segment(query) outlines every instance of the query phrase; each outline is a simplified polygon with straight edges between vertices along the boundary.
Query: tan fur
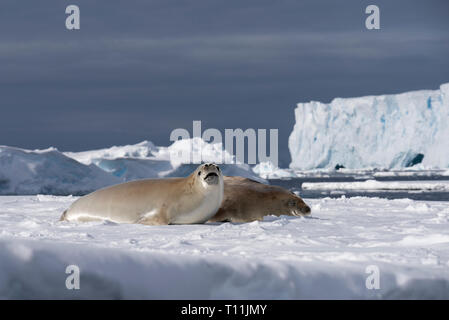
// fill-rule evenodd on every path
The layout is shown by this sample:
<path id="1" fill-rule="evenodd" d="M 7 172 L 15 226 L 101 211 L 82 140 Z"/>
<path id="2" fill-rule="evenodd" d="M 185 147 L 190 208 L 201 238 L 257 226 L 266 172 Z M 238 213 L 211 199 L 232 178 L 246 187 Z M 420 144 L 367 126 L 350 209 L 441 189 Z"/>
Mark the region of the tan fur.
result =
<path id="1" fill-rule="evenodd" d="M 224 221 L 237 222 L 249 222 L 259 220 L 263 220 L 263 217 L 269 215 L 293 215 L 298 216 L 310 214 L 310 209 L 300 197 L 281 187 L 263 184 L 246 178 L 224 176 L 224 198 L 221 206 L 217 213 L 209 222 L 220 222 Z"/>
<path id="2" fill-rule="evenodd" d="M 61 215 L 61 220 L 72 221 L 83 221 L 108 220 L 120 223 L 137 223 L 149 225 L 157 225 L 195 223 L 203 223 L 216 213 L 222 201 L 223 195 L 223 180 L 219 168 L 212 164 L 205 164 L 200 166 L 189 176 L 185 178 L 153 179 L 148 179 L 133 181 L 101 189 L 78 199 Z M 210 173 L 218 173 L 217 184 L 206 184 L 204 178 Z"/>

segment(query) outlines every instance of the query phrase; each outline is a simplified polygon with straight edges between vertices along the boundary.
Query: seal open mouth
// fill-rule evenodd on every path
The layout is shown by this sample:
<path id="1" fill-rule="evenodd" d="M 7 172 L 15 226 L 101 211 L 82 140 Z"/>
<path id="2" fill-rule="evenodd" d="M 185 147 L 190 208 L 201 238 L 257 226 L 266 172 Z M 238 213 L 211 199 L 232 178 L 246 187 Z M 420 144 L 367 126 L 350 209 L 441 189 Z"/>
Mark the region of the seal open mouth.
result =
<path id="1" fill-rule="evenodd" d="M 218 177 L 218 174 L 214 172 L 210 172 L 212 173 L 208 173 L 204 179 L 206 180 L 207 179 L 210 177 Z"/>
<path id="2" fill-rule="evenodd" d="M 309 206 L 303 206 L 305 207 L 300 207 L 302 208 L 292 210 L 292 214 L 295 216 L 306 216 L 311 214 L 311 210 Z"/>
<path id="3" fill-rule="evenodd" d="M 211 184 L 219 182 L 218 181 L 218 174 L 214 172 L 211 172 L 207 174 L 204 179 L 207 183 Z"/>

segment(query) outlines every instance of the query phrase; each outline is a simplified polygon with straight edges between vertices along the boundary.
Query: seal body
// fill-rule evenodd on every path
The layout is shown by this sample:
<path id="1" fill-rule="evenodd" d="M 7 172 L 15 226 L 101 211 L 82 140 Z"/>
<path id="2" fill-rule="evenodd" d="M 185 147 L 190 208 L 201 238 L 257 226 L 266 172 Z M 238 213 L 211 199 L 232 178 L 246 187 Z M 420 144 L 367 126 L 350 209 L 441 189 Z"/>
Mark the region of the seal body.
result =
<path id="1" fill-rule="evenodd" d="M 188 224 L 203 223 L 210 219 L 218 210 L 222 202 L 224 190 L 223 177 L 218 166 L 211 164 L 202 164 L 192 174 L 185 178 L 153 179 L 147 179 L 128 182 L 101 189 L 80 198 L 71 205 L 63 214 L 60 220 L 73 221 L 84 221 L 107 220 L 119 223 L 136 223 L 152 225 L 181 224 Z"/>
<path id="2" fill-rule="evenodd" d="M 249 179 L 241 177 L 230 177 L 226 176 L 224 179 L 224 198 L 220 208 L 214 217 L 209 220 L 211 222 L 222 222 L 226 221 L 233 222 L 249 222 L 259 220 L 263 220 L 264 216 L 272 215 L 281 216 L 279 215 L 300 216 L 309 215 L 311 211 L 310 207 L 299 197 L 291 192 L 281 187 L 268 185 Z"/>

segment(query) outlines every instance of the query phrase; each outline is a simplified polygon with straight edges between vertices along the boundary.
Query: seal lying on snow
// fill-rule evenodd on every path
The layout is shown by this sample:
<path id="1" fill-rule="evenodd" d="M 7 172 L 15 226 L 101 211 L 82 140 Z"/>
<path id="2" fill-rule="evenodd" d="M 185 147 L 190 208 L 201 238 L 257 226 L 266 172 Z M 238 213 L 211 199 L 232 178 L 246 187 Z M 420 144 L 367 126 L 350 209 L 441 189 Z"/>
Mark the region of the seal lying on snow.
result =
<path id="1" fill-rule="evenodd" d="M 274 215 L 278 216 L 283 215 L 298 216 L 309 215 L 311 211 L 310 207 L 299 197 L 284 188 L 277 186 L 266 185 L 246 178 L 224 176 L 224 198 L 221 206 L 215 216 L 208 221 L 213 222 L 222 222 L 226 221 L 233 222 L 248 222 L 258 220 L 263 220 L 263 216 Z"/>
<path id="2" fill-rule="evenodd" d="M 213 217 L 222 203 L 224 188 L 223 177 L 218 166 L 211 164 L 202 164 L 192 174 L 185 178 L 151 179 L 147 179 L 128 182 L 101 189 L 78 199 L 62 215 L 60 220 L 73 221 L 83 221 L 108 220 L 119 223 L 137 223 L 151 225 L 182 224 L 188 224 L 203 223 Z"/>

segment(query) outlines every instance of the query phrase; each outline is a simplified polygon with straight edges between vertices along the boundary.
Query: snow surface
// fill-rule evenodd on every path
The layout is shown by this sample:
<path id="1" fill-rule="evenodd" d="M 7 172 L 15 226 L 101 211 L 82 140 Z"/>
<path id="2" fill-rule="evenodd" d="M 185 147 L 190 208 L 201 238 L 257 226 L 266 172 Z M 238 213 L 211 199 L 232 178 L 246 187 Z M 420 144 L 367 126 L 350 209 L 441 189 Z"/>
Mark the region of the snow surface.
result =
<path id="1" fill-rule="evenodd" d="M 356 197 L 350 198 L 305 200 L 312 206 L 312 216 L 308 218 L 292 217 L 267 217 L 265 221 L 242 224 L 222 223 L 199 225 L 153 226 L 118 224 L 107 222 L 77 223 L 57 222 L 59 216 L 77 197 L 35 196 L 0 196 L 0 298 L 123 298 L 238 299 L 359 298 L 366 299 L 389 298 L 449 298 L 449 208 L 447 202 L 429 202 Z M 67 265 L 78 265 L 81 271 L 80 290 L 66 290 Z M 367 290 L 365 283 L 369 274 L 365 272 L 369 265 L 378 266 L 380 273 L 380 290 Z"/>
<path id="2" fill-rule="evenodd" d="M 75 153 L 71 152 L 62 153 L 54 148 L 42 150 L 29 150 L 5 146 L 0 146 L 0 195 L 29 195 L 33 194 L 74 195 L 82 195 L 103 187 L 131 180 L 147 178 L 155 178 L 181 176 L 187 176 L 202 162 L 227 163 L 219 165 L 225 175 L 236 175 L 250 178 L 262 182 L 267 182 L 253 172 L 249 165 L 237 163 L 231 165 L 234 157 L 222 149 L 221 144 L 209 144 L 200 139 L 196 138 L 174 142 L 170 147 L 158 147 L 149 141 L 145 141 L 134 145 L 116 146 L 106 149 L 93 150 Z M 198 164 L 192 164 L 193 157 L 200 155 Z"/>
<path id="3" fill-rule="evenodd" d="M 321 168 L 333 168 L 337 165 L 342 165 L 347 168 L 398 168 L 410 166 L 415 158 L 421 153 L 424 157 L 418 166 L 422 168 L 449 168 L 449 94 L 449 82 L 440 86 L 439 90 L 423 90 L 391 95 L 369 96 L 353 98 L 336 98 L 328 104 L 320 102 L 298 103 L 295 113 L 296 124 L 289 138 L 289 149 L 292 157 L 291 168 L 303 170 Z"/>

